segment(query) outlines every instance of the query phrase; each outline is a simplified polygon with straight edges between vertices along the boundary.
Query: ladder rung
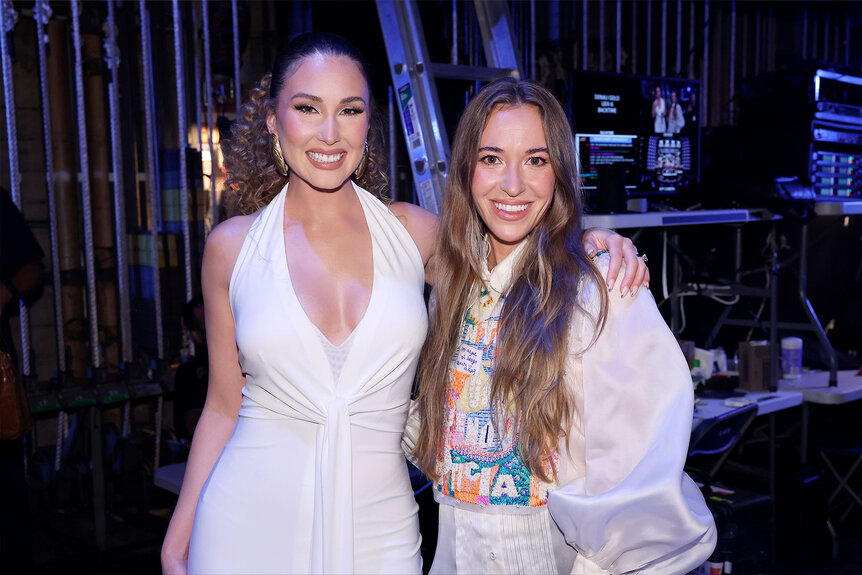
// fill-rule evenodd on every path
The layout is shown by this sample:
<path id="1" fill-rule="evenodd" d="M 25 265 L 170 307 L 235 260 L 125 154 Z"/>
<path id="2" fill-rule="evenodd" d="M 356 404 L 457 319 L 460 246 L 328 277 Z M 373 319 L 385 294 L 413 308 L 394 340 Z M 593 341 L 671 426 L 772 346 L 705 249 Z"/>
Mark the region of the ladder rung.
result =
<path id="1" fill-rule="evenodd" d="M 442 63 L 431 63 L 429 67 L 433 77 L 462 80 L 488 82 L 505 77 L 518 77 L 518 71 L 514 69 L 494 68 L 461 65 L 457 65 Z"/>

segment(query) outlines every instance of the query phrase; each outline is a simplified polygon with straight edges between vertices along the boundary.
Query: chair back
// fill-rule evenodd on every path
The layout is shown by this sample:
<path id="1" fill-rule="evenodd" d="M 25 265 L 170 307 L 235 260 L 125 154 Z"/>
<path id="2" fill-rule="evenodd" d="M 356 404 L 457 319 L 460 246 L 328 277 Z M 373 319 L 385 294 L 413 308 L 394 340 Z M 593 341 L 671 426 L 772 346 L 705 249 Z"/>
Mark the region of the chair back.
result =
<path id="1" fill-rule="evenodd" d="M 688 453 L 689 457 L 700 455 L 721 455 L 706 474 L 706 479 L 711 482 L 721 465 L 757 415 L 757 405 L 752 403 L 707 420 L 700 423 L 692 432 Z"/>

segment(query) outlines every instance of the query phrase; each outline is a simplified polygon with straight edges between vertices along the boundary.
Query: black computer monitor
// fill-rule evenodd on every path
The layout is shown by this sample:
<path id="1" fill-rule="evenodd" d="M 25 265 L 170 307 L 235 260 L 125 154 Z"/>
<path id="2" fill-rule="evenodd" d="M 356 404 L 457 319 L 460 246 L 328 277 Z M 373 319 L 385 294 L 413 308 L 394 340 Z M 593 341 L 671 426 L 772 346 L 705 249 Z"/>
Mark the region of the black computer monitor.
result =
<path id="1" fill-rule="evenodd" d="M 619 75 L 593 72 L 573 71 L 569 87 L 568 112 L 575 132 L 581 165 L 583 187 L 588 191 L 598 189 L 598 166 L 612 164 L 625 174 L 624 183 L 628 197 L 670 196 L 685 190 L 700 179 L 700 85 L 698 80 L 647 76 Z"/>

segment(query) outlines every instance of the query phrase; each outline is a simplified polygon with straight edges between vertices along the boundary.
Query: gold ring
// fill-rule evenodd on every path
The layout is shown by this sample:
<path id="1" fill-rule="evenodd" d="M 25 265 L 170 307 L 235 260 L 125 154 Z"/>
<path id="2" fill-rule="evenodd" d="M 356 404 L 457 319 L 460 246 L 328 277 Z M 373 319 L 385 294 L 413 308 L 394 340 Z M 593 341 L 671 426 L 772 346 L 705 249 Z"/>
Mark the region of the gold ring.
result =
<path id="1" fill-rule="evenodd" d="M 647 263 L 648 262 L 648 258 L 646 254 L 642 254 L 639 257 L 644 261 L 642 262 Z"/>

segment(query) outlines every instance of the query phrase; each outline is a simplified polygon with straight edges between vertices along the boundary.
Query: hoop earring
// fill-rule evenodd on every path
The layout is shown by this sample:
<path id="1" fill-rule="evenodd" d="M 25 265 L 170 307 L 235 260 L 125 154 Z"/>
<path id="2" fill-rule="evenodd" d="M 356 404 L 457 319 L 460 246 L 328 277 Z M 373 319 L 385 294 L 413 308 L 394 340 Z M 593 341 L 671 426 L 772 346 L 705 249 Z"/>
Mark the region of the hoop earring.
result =
<path id="1" fill-rule="evenodd" d="M 359 164 L 354 172 L 354 177 L 357 179 L 361 178 L 365 172 L 367 165 L 369 149 L 367 139 L 365 142 L 365 149 L 362 157 Z"/>
<path id="2" fill-rule="evenodd" d="M 289 173 L 289 167 L 286 163 L 283 155 L 278 136 L 274 132 L 270 132 L 271 146 L 271 160 L 272 158 L 276 171 L 281 175 L 286 177 Z"/>

